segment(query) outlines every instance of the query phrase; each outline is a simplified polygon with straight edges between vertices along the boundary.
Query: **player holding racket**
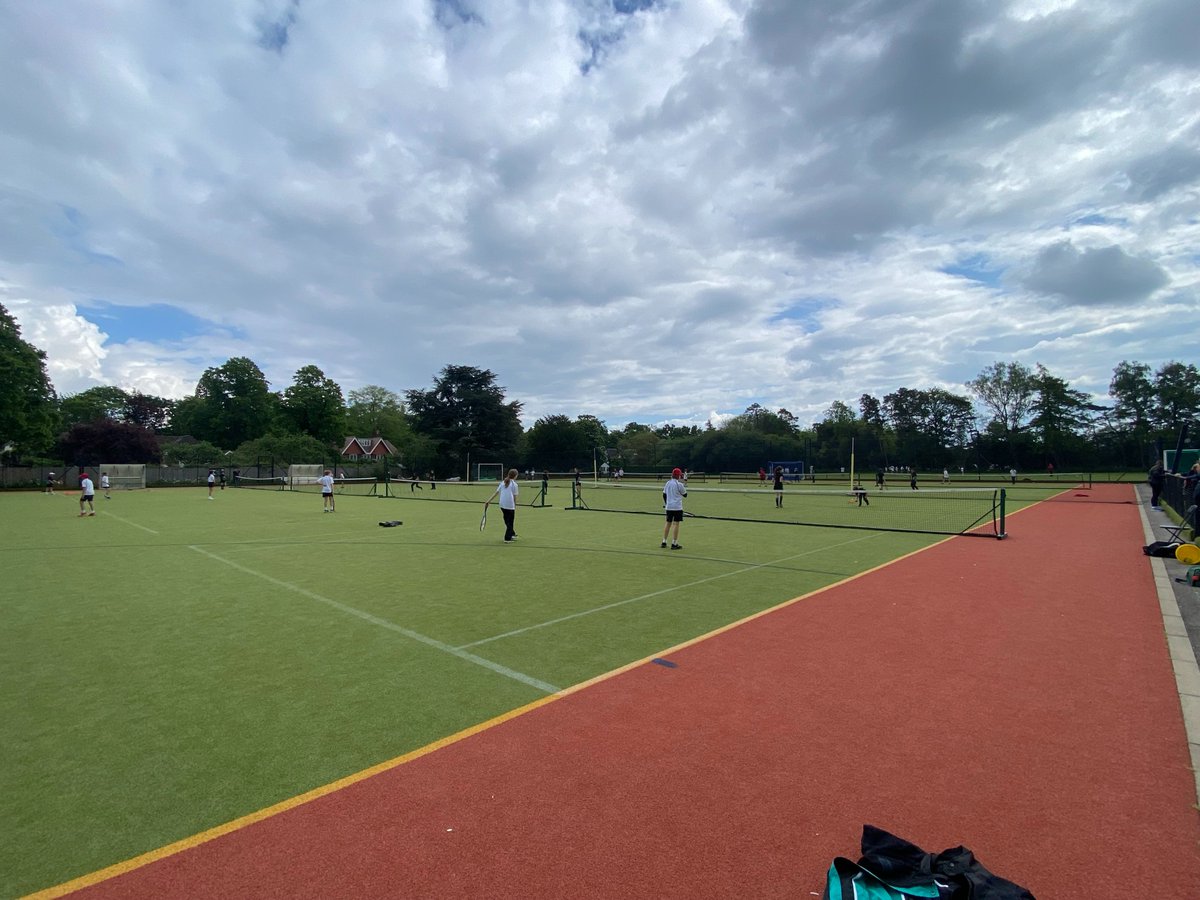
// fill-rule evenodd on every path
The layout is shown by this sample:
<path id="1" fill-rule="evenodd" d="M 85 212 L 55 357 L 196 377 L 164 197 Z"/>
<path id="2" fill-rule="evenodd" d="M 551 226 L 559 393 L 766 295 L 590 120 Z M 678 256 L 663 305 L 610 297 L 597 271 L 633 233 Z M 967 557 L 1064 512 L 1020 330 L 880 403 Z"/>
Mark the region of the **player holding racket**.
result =
<path id="1" fill-rule="evenodd" d="M 686 484 L 681 480 L 682 472 L 680 468 L 673 468 L 672 477 L 664 484 L 663 493 L 664 506 L 666 519 L 662 538 L 661 547 L 666 549 L 669 530 L 674 522 L 674 532 L 671 544 L 671 550 L 679 550 L 683 548 L 679 543 L 679 531 L 683 516 L 683 498 L 687 497 Z"/>
<path id="2" fill-rule="evenodd" d="M 511 542 L 517 539 L 517 535 L 514 530 L 516 505 L 519 494 L 519 487 L 517 482 L 518 472 L 515 468 L 511 468 L 496 490 L 484 504 L 484 515 L 481 530 L 486 519 L 487 508 L 493 498 L 499 497 L 499 503 L 505 523 L 505 531 L 504 542 Z"/>

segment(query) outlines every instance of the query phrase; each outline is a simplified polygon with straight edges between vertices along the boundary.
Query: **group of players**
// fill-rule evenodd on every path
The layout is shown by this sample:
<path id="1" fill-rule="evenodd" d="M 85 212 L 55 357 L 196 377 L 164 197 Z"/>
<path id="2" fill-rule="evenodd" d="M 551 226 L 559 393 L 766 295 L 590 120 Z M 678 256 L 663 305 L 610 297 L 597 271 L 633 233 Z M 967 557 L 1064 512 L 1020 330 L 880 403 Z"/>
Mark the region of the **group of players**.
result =
<path id="1" fill-rule="evenodd" d="M 85 469 L 80 474 L 80 508 L 79 517 L 95 516 L 94 500 L 95 496 L 95 484 Z M 108 473 L 102 472 L 100 478 L 100 485 L 106 499 L 111 499 L 111 487 Z M 48 472 L 45 490 L 45 494 L 54 494 L 54 487 L 56 483 L 54 472 Z"/>

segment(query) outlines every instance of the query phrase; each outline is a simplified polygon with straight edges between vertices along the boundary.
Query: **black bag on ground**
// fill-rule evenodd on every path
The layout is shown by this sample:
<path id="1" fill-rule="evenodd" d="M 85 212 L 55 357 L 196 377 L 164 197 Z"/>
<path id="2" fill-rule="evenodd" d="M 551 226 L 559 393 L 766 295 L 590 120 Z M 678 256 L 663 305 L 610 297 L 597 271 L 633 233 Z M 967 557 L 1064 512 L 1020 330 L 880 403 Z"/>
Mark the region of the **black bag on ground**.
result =
<path id="1" fill-rule="evenodd" d="M 1155 557 L 1175 558 L 1175 551 L 1182 543 L 1178 541 L 1155 541 L 1143 547 L 1143 551 L 1145 555 Z"/>

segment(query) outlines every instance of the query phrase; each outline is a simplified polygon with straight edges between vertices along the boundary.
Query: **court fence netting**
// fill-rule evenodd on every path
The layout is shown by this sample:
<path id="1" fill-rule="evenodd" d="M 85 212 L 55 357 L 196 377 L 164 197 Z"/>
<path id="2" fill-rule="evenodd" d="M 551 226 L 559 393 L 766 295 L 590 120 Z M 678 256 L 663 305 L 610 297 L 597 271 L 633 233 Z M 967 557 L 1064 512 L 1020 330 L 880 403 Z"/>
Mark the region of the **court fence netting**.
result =
<path id="1" fill-rule="evenodd" d="M 817 489 L 782 491 L 782 505 L 777 505 L 776 492 L 768 488 L 747 489 L 688 487 L 684 517 L 719 520 L 903 532 L 1005 538 L 1005 490 L 1001 488 L 923 488 L 919 490 L 862 491 Z M 662 487 L 655 486 L 588 482 L 578 485 L 572 493 L 572 509 L 663 516 Z"/>

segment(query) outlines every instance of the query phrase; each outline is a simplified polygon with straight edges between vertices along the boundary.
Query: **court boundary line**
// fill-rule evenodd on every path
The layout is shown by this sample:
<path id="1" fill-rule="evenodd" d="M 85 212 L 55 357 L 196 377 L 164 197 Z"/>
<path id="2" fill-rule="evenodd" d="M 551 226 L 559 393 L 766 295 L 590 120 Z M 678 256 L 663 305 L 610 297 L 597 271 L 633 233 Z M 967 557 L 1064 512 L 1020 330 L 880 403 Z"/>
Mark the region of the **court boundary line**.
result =
<path id="1" fill-rule="evenodd" d="M 145 531 L 154 535 L 159 536 L 160 532 L 126 519 L 111 512 L 105 509 L 101 509 L 101 515 L 112 518 L 125 524 Z"/>
<path id="2" fill-rule="evenodd" d="M 587 616 L 676 591 L 694 587 L 722 579 L 777 565 L 784 562 L 877 537 L 878 533 L 871 533 L 846 541 L 808 550 L 767 562 L 747 565 L 742 568 L 630 598 L 625 599 L 517 629 L 501 634 L 460 645 L 457 649 L 464 649 L 481 645 Z M 725 560 L 720 562 L 735 562 Z"/>
<path id="3" fill-rule="evenodd" d="M 229 567 L 338 610 L 367 622 L 394 632 L 413 640 L 548 694 L 558 693 L 561 688 L 479 656 L 470 653 L 357 608 L 226 559 L 197 545 L 189 545 L 189 549 L 208 557 Z"/>
<path id="4" fill-rule="evenodd" d="M 716 637 L 750 622 L 859 579 L 954 539 L 954 536 L 946 536 L 925 546 L 747 616 L 574 685 L 570 686 L 421 747 L 321 786 L 150 851 L 27 895 L 20 900 L 51 900 L 112 879 L 199 846 L 396 768 L 565 698 L 650 663 L 656 658 L 661 658 Z"/>

